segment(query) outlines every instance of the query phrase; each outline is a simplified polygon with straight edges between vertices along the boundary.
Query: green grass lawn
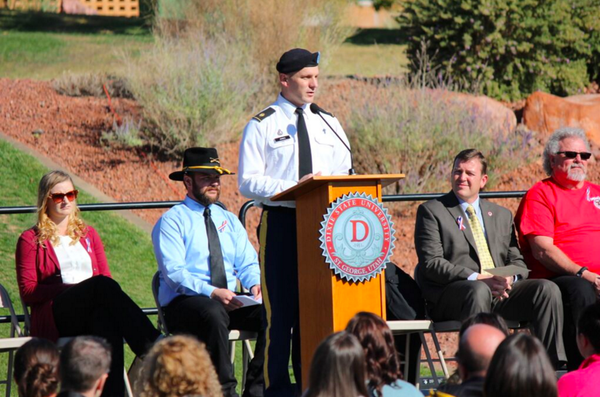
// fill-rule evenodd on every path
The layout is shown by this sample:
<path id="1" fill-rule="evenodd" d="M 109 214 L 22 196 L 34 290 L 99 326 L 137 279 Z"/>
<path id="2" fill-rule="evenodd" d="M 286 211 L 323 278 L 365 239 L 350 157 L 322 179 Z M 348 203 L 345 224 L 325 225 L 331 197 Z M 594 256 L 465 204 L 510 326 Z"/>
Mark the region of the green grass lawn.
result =
<path id="1" fill-rule="evenodd" d="M 65 71 L 71 71 L 75 73 L 111 73 L 118 74 L 121 69 L 120 53 L 127 51 L 138 53 L 151 46 L 152 38 L 148 24 L 145 19 L 78 16 L 53 14 L 14 12 L 2 10 L 0 14 L 0 77 L 48 80 L 57 77 Z"/>
<path id="2" fill-rule="evenodd" d="M 357 75 L 366 77 L 381 76 L 399 76 L 406 72 L 408 63 L 405 52 L 405 45 L 388 44 L 359 45 L 346 42 L 337 50 L 328 66 L 327 71 L 328 75 L 336 76 Z"/>
<path id="3" fill-rule="evenodd" d="M 65 70 L 77 73 L 105 73 L 118 74 L 123 67 L 121 63 L 120 54 L 125 51 L 139 53 L 150 47 L 153 41 L 149 25 L 148 19 L 143 19 L 79 16 L 44 13 L 29 13 L 0 10 L 0 77 L 47 80 L 60 76 Z M 327 67 L 327 74 L 334 76 L 357 75 L 366 76 L 399 75 L 406 71 L 407 61 L 405 53 L 405 39 L 397 29 L 364 29 L 347 39 L 333 55 Z"/>
<path id="4" fill-rule="evenodd" d="M 406 38 L 399 29 L 363 29 L 358 31 L 344 42 L 334 55 L 327 68 L 327 74 L 336 76 L 355 75 L 368 77 L 377 76 L 399 76 L 407 71 L 408 61 L 406 54 Z"/>

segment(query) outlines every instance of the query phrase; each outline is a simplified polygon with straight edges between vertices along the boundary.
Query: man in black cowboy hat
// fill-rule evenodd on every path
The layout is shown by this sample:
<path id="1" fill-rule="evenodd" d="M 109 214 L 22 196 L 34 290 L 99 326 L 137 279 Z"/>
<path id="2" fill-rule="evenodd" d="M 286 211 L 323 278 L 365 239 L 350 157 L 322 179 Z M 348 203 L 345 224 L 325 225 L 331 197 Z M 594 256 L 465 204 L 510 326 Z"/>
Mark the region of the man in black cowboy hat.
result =
<path id="1" fill-rule="evenodd" d="M 347 175 L 351 165 L 348 141 L 338 119 L 313 104 L 318 85 L 320 53 L 294 48 L 283 54 L 276 66 L 281 92 L 276 101 L 258 114 L 247 124 L 240 147 L 239 168 L 240 175 L 238 181 L 241 193 L 263 208 L 260 226 L 261 268 L 264 278 L 264 307 L 268 326 L 266 362 L 265 397 L 289 397 L 300 393 L 300 347 L 295 202 L 271 202 L 271 197 L 314 175 Z M 288 369 L 291 345 L 292 364 L 297 385 L 291 384 Z"/>
<path id="2" fill-rule="evenodd" d="M 153 229 L 152 237 L 160 275 L 159 300 L 163 308 L 168 329 L 174 333 L 185 333 L 195 335 L 206 344 L 220 380 L 225 396 L 236 396 L 236 382 L 229 356 L 229 329 L 238 329 L 259 332 L 256 345 L 256 353 L 248 368 L 244 396 L 263 396 L 264 378 L 262 371 L 264 359 L 264 336 L 261 305 L 244 306 L 235 293 L 237 279 L 249 290 L 256 301 L 261 301 L 260 271 L 256 251 L 250 243 L 245 229 L 235 215 L 214 204 L 219 200 L 221 186 L 220 175 L 233 175 L 230 171 L 221 167 L 216 148 L 191 148 L 184 151 L 183 170 L 171 173 L 170 179 L 183 182 L 187 191 L 185 199 L 162 216 Z"/>

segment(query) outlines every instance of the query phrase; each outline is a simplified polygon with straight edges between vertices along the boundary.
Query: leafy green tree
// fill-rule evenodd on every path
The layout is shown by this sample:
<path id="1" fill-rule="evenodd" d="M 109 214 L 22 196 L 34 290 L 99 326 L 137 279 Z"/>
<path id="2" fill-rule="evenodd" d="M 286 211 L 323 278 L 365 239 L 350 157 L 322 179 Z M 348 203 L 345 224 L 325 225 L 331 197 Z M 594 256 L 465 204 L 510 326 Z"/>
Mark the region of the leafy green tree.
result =
<path id="1" fill-rule="evenodd" d="M 536 90 L 542 90 L 559 95 L 572 94 L 583 88 L 599 74 L 600 44 L 600 0 L 407 0 L 398 20 L 410 37 L 408 55 L 415 65 L 423 41 L 427 42 L 427 55 L 432 61 L 432 68 L 441 68 L 462 85 L 471 86 L 477 81 L 483 93 L 501 99 L 511 100 L 518 99 Z"/>

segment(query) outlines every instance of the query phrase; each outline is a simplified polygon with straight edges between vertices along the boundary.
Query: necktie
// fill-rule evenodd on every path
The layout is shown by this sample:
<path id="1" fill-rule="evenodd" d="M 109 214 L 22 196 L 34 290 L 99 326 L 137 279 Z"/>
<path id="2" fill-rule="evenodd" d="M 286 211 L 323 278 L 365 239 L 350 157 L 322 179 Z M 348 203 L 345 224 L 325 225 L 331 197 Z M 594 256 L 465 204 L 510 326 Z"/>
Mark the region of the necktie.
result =
<path id="1" fill-rule="evenodd" d="M 218 288 L 227 288 L 227 277 L 226 279 L 224 264 L 221 247 L 217 230 L 211 218 L 211 210 L 206 206 L 204 213 L 205 222 L 210 256 L 209 260 L 210 264 L 211 284 L 212 285 Z"/>
<path id="2" fill-rule="evenodd" d="M 299 179 L 308 174 L 312 173 L 312 163 L 310 142 L 302 108 L 297 108 L 296 113 L 298 114 L 297 129 L 298 136 L 299 158 L 299 170 L 298 177 Z"/>
<path id="3" fill-rule="evenodd" d="M 494 268 L 494 263 L 490 253 L 488 245 L 484 234 L 478 218 L 475 213 L 474 209 L 470 204 L 466 211 L 469 218 L 469 222 L 476 244 L 481 267 L 484 274 L 486 270 Z"/>

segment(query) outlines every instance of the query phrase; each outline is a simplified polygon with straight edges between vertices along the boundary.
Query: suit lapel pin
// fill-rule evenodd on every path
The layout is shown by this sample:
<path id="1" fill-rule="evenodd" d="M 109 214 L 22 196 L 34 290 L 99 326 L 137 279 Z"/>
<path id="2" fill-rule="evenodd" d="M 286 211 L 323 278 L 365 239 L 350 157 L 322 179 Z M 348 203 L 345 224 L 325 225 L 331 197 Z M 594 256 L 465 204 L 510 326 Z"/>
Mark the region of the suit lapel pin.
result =
<path id="1" fill-rule="evenodd" d="M 492 217 L 491 216 L 493 215 L 491 211 L 488 211 L 487 215 L 488 213 L 488 216 Z"/>

